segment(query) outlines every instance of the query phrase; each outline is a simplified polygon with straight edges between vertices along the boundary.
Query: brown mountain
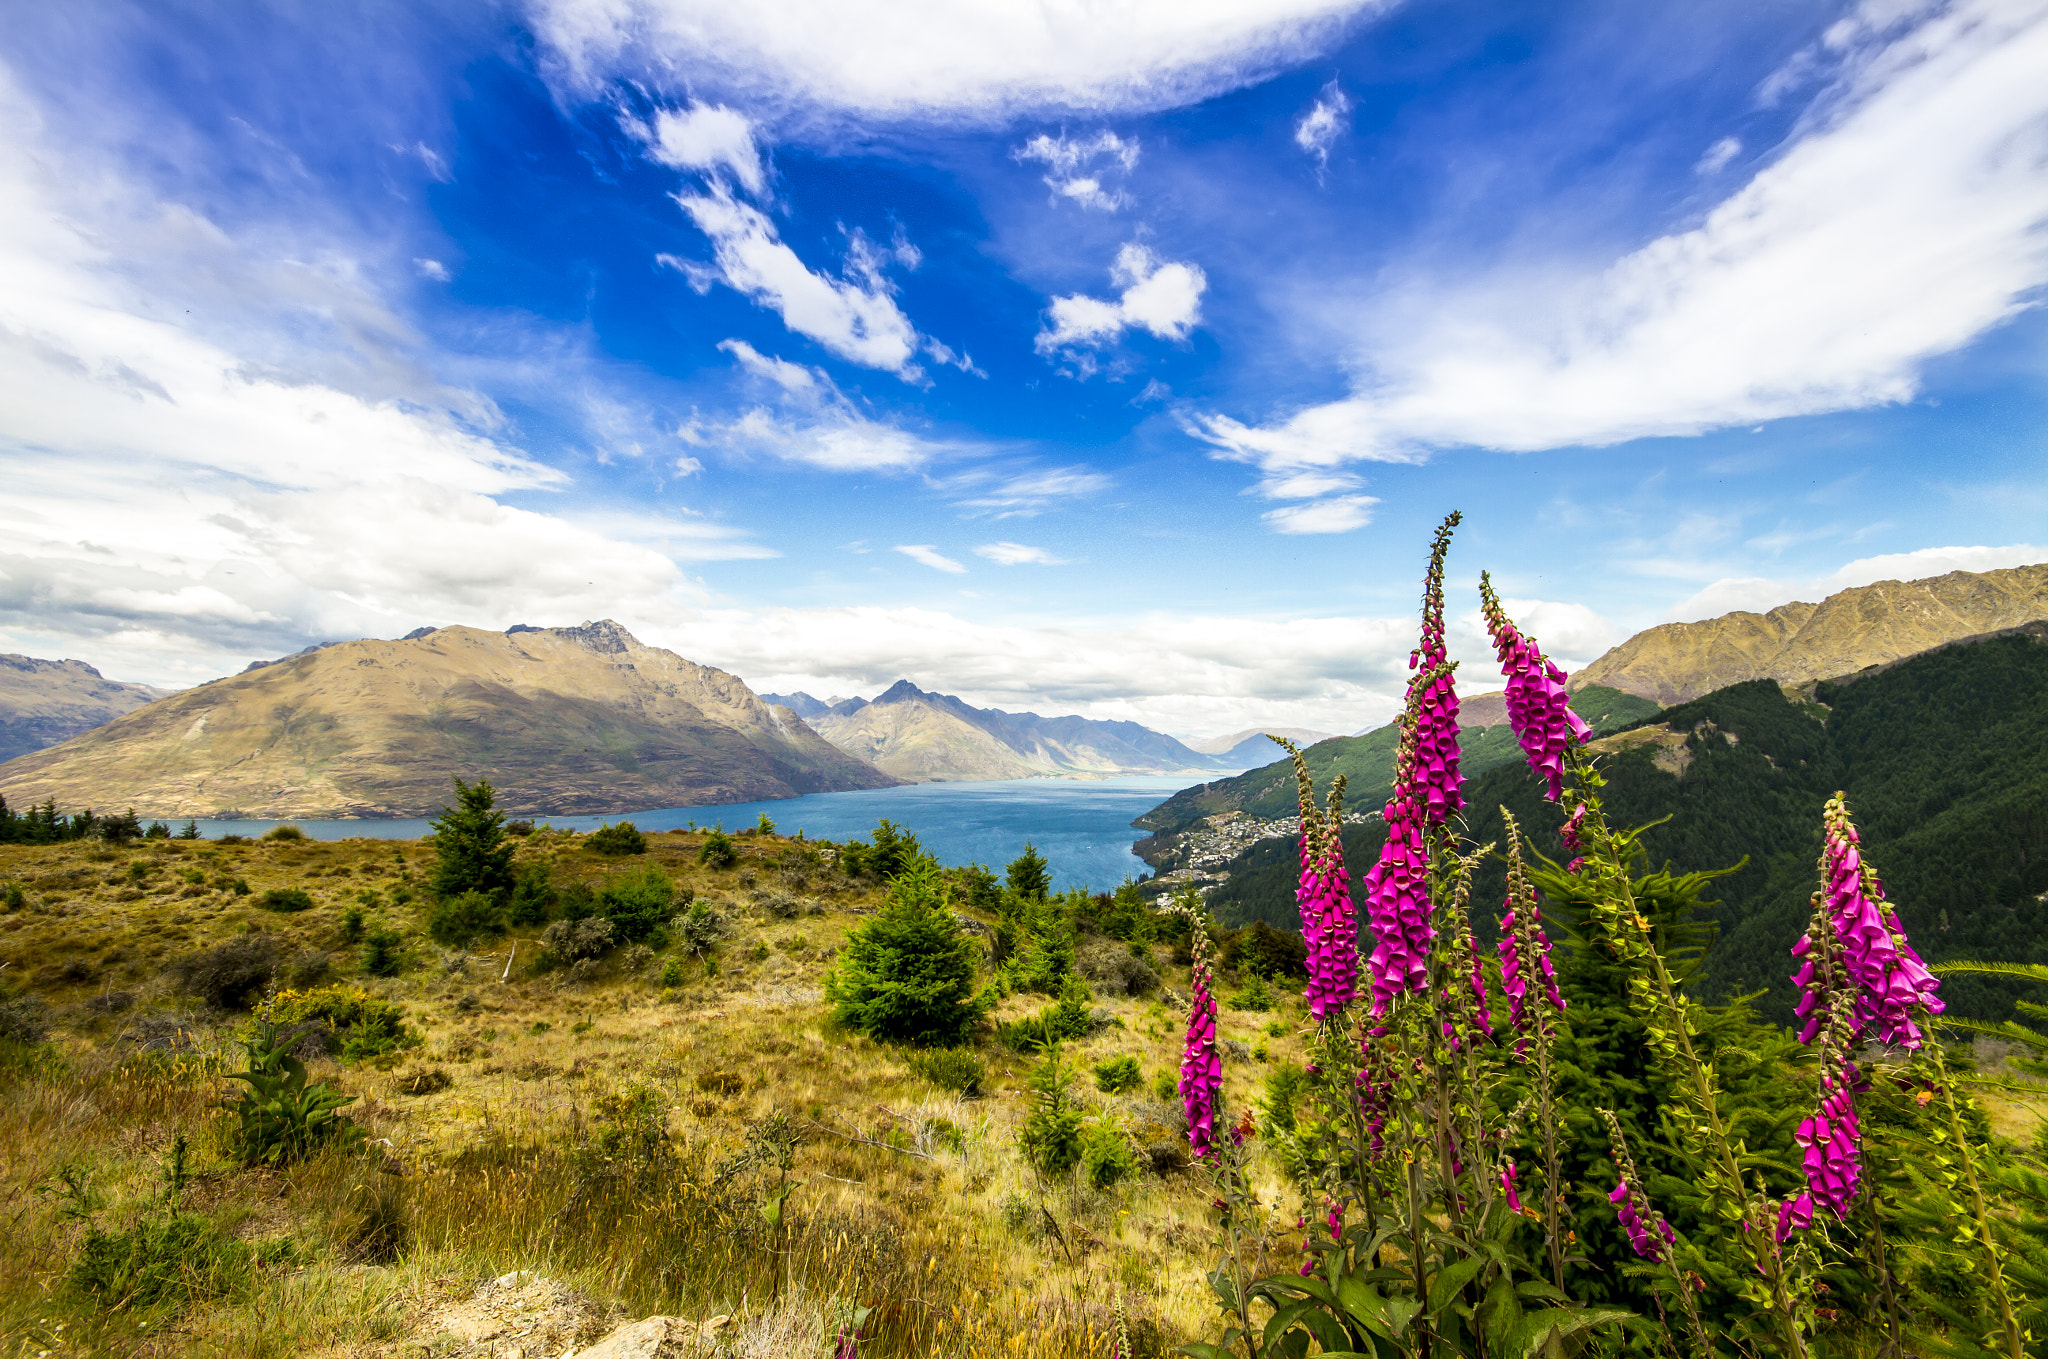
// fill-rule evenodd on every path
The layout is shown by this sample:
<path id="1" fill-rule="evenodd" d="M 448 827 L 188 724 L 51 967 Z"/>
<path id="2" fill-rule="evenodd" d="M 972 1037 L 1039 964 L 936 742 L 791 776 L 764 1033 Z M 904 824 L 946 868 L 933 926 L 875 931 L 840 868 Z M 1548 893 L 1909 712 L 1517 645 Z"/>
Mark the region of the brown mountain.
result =
<path id="1" fill-rule="evenodd" d="M 1818 604 L 1793 602 L 1764 613 L 1734 612 L 1707 621 L 1662 625 L 1635 635 L 1572 676 L 1569 688 L 1602 684 L 1670 706 L 1748 679 L 1770 678 L 1788 686 L 1847 675 L 1873 665 L 1886 664 L 1950 642 L 2048 618 L 2048 563 L 1978 573 L 1957 571 L 1912 582 L 1885 581 L 1832 594 Z"/>
<path id="2" fill-rule="evenodd" d="M 144 816 L 211 816 L 233 811 L 257 817 L 415 816 L 434 813 L 449 800 L 449 775 L 490 779 L 507 811 L 534 814 L 594 813 L 796 796 L 800 793 L 890 786 L 898 781 L 836 749 L 787 710 L 766 705 L 738 678 L 640 642 L 608 619 L 574 628 L 515 628 L 504 634 L 451 626 L 394 641 L 366 640 L 330 644 L 159 700 L 57 746 L 0 765 L 0 792 L 16 807 L 53 797 L 61 807 L 134 808 Z"/>
<path id="3" fill-rule="evenodd" d="M 174 691 L 146 685 L 106 680 L 95 667 L 75 659 L 52 661 L 14 654 L 0 654 L 0 761 L 52 746 Z"/>
<path id="4" fill-rule="evenodd" d="M 971 707 L 956 697 L 923 691 L 905 679 L 870 701 L 854 698 L 815 711 L 807 719 L 818 732 L 841 749 L 899 778 L 915 782 L 1013 779 L 1038 776 L 1210 772 L 1226 767 L 1215 757 L 1198 754 L 1173 738 L 1133 722 L 1103 721 L 1071 716 L 1051 718 Z"/>

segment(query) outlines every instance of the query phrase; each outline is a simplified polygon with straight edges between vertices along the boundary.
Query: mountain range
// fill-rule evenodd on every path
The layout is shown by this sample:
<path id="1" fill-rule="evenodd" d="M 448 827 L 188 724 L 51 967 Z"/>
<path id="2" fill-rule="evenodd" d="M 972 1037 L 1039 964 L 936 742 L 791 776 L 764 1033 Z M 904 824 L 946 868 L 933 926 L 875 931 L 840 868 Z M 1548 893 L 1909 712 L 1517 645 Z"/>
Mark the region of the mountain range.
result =
<path id="1" fill-rule="evenodd" d="M 449 775 L 492 780 L 506 811 L 530 814 L 600 813 L 635 807 L 701 805 L 894 785 L 898 780 L 832 747 L 788 710 L 765 704 L 739 678 L 642 644 L 617 623 L 606 620 L 570 628 L 515 627 L 501 634 L 462 626 L 422 630 L 405 639 L 347 641 L 324 646 L 157 700 L 65 742 L 0 765 L 0 793 L 15 807 L 52 798 L 62 807 L 134 808 L 145 816 L 300 818 L 431 815 L 449 800 Z"/>
<path id="2" fill-rule="evenodd" d="M 16 654 L 0 654 L 0 762 L 59 743 L 98 726 L 174 691 L 146 685 L 106 680 L 96 668 L 80 660 L 44 660 Z"/>
<path id="3" fill-rule="evenodd" d="M 872 700 L 855 697 L 827 703 L 803 693 L 764 696 L 802 716 L 819 734 L 843 751 L 899 779 L 914 782 L 988 780 L 1051 776 L 1210 772 L 1241 767 L 1220 756 L 1200 754 L 1174 738 L 1132 722 L 1094 720 L 1077 716 L 1051 717 L 976 708 L 954 696 L 932 693 L 902 679 Z"/>
<path id="4" fill-rule="evenodd" d="M 1903 659 L 1946 643 L 2048 618 L 2048 563 L 1975 573 L 1959 571 L 1909 582 L 1884 581 L 1831 594 L 1818 604 L 1795 601 L 1761 614 L 1739 611 L 1701 622 L 1665 624 L 1636 634 L 1572 676 L 1569 688 L 1603 685 L 1671 706 L 1746 680 L 1771 679 L 1794 687 Z"/>

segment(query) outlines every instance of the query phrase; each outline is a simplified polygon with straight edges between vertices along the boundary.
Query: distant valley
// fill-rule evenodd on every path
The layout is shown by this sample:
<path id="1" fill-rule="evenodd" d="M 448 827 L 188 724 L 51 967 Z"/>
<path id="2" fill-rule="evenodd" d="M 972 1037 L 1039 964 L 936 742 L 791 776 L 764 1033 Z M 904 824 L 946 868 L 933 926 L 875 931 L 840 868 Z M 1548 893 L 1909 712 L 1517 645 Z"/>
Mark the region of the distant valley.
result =
<path id="1" fill-rule="evenodd" d="M 1167 735 L 1132 722 L 1102 721 L 1073 716 L 1047 718 L 972 707 L 956 697 L 928 692 L 903 679 L 870 701 L 858 697 L 827 702 L 804 693 L 763 695 L 765 700 L 790 709 L 836 747 L 896 778 L 911 782 L 993 780 L 1053 776 L 1201 773 L 1244 768 L 1225 754 L 1204 754 Z"/>

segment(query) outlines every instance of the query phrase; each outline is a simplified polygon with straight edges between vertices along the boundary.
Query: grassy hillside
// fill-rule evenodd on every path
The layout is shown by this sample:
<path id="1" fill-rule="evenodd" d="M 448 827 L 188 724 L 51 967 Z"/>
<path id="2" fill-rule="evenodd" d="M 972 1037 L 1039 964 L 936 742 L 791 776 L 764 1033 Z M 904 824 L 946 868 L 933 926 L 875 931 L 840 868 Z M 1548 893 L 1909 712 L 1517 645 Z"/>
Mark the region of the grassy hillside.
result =
<path id="1" fill-rule="evenodd" d="M 1079 933 L 1076 965 L 1095 981 L 1095 1032 L 1067 1045 L 1082 1107 L 1121 1128 L 1145 1165 L 1108 1189 L 1034 1178 L 1017 1150 L 1033 1059 L 985 1042 L 983 1089 L 971 1098 L 931 1083 L 891 1049 L 832 1024 L 821 985 L 847 932 L 876 909 L 876 883 L 839 872 L 829 848 L 775 836 L 740 836 L 732 867 L 704 867 L 697 833 L 655 834 L 644 857 L 604 858 L 580 836 L 545 831 L 520 842 L 516 867 L 548 863 L 557 887 L 599 887 L 656 863 L 724 923 L 706 951 L 620 949 L 575 969 L 546 965 L 538 928 L 520 928 L 466 953 L 436 947 L 424 930 L 433 850 L 417 841 L 0 845 L 0 915 L 0 1185 L 11 1227 L 0 1247 L 0 1339 L 49 1355 L 440 1356 L 561 1355 L 626 1316 L 734 1317 L 720 1355 L 824 1355 L 857 1303 L 878 1305 L 862 1355 L 977 1355 L 1104 1356 L 1111 1298 L 1125 1292 L 1140 1356 L 1207 1335 L 1214 1312 L 1199 1275 L 1213 1264 L 1207 1181 L 1186 1169 L 1178 1102 L 1155 1093 L 1178 1061 L 1181 1015 L 1153 977 L 1186 987 L 1169 949 Z M 243 1169 L 228 1156 L 218 1101 L 261 986 L 220 1008 L 189 992 L 191 959 L 258 940 L 277 989 L 357 992 L 400 1007 L 411 1045 L 374 1057 L 311 1056 L 311 1074 L 358 1098 L 345 1109 L 373 1138 L 364 1155 L 331 1151 L 287 1170 Z M 90 1229 L 64 1213 L 64 1175 L 81 1184 L 106 1232 L 159 1220 L 174 1138 L 190 1143 L 184 1209 L 207 1224 L 203 1258 L 225 1260 L 222 1289 L 187 1302 L 102 1307 L 66 1280 Z M 1223 1011 L 1231 1101 L 1247 1108 L 1271 1064 L 1300 1059 L 1301 1004 L 1284 993 L 1269 1012 Z M 347 933 L 350 908 L 400 935 L 398 975 L 372 977 Z M 757 1209 L 778 1181 L 778 1147 L 788 1147 L 790 1237 L 778 1249 Z M 1116 1055 L 1138 1060 L 1139 1089 L 1105 1095 L 1088 1068 Z M 1017 994 L 997 1006 L 998 1022 L 1038 1012 L 1046 998 Z M 295 889 L 312 904 L 289 914 L 261 908 L 267 892 Z M 1258 1166 L 1261 1197 L 1284 1198 L 1284 1169 Z M 14 1042 L 45 1024 L 48 1048 Z"/>

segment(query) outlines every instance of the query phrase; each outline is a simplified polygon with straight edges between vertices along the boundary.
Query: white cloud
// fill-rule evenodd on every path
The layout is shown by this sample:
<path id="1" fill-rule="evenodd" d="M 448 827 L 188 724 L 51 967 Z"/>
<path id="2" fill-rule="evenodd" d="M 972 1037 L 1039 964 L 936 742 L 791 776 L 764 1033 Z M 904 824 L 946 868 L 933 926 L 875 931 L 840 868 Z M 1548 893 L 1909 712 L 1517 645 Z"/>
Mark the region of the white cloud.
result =
<path id="1" fill-rule="evenodd" d="M 932 569 L 951 574 L 964 574 L 967 568 L 959 562 L 943 555 L 931 545 L 895 545 L 892 550 Z"/>
<path id="2" fill-rule="evenodd" d="M 778 313 L 788 328 L 815 340 L 841 358 L 916 381 L 923 372 L 913 360 L 919 346 L 916 329 L 894 301 L 892 285 L 881 271 L 879 254 L 858 235 L 853 238 L 843 278 L 834 278 L 812 272 L 780 237 L 769 217 L 735 198 L 716 181 L 706 194 L 679 193 L 675 200 L 712 241 L 718 277 L 730 287 Z M 699 278 L 684 262 L 663 254 L 657 260 L 682 270 L 696 286 Z"/>
<path id="3" fill-rule="evenodd" d="M 1728 136 L 1720 139 L 1710 146 L 1695 165 L 1695 172 L 1702 175 L 1718 174 L 1742 151 L 1742 142 L 1736 137 Z"/>
<path id="4" fill-rule="evenodd" d="M 745 374 L 774 393 L 773 404 L 755 405 L 727 424 L 693 427 L 698 439 L 743 453 L 765 455 L 830 471 L 913 471 L 945 459 L 975 451 L 971 446 L 927 439 L 891 423 L 869 417 L 839 389 L 826 372 L 760 353 L 743 340 L 727 339 L 717 347 L 734 356 Z"/>
<path id="5" fill-rule="evenodd" d="M 293 266 L 305 243 L 262 231 L 251 246 L 187 208 L 151 199 L 138 177 L 100 163 L 91 147 L 55 146 L 0 70 L 0 390 L 0 455 L 9 470 L 0 508 L 0 626 L 8 649 L 89 657 L 112 673 L 163 683 L 190 683 L 328 637 L 398 634 L 424 622 L 502 627 L 525 618 L 633 613 L 670 618 L 694 592 L 676 562 L 765 555 L 742 531 L 694 517 L 577 519 L 506 502 L 569 489 L 564 475 L 496 437 L 497 412 L 476 394 L 441 388 L 394 356 L 405 332 L 360 281 L 378 272 L 339 258 L 313 278 Z M 303 323 L 307 314 L 337 322 L 343 341 Z"/>
<path id="6" fill-rule="evenodd" d="M 1980 572 L 2048 562 L 2048 544 L 2019 544 L 2003 546 L 1967 546 L 1937 547 L 1856 559 L 1826 576 L 1806 580 L 1757 577 L 1725 577 L 1715 581 L 1665 611 L 1665 621 L 1699 621 L 1735 611 L 1764 612 L 1795 600 L 1817 602 L 1836 592 L 1887 580 L 1910 581 L 1942 575 L 1952 571 Z"/>
<path id="7" fill-rule="evenodd" d="M 1132 202 L 1124 189 L 1104 187 L 1104 175 L 1128 176 L 1139 160 L 1140 148 L 1137 140 L 1121 138 L 1106 129 L 1092 138 L 1072 138 L 1039 134 L 1011 153 L 1019 161 L 1039 161 L 1048 167 L 1044 181 L 1058 197 L 1066 198 L 1084 208 L 1113 211 Z"/>
<path id="8" fill-rule="evenodd" d="M 686 70 L 693 87 L 719 88 L 746 105 L 769 104 L 878 117 L 998 122 L 1025 110 L 1147 110 L 1175 107 L 1250 84 L 1331 47 L 1349 20 L 1380 7 L 1370 0 L 1119 0 L 1106 4 L 1017 4 L 1002 0 L 766 0 L 529 0 L 533 23 L 559 83 L 586 92 L 616 77 L 669 83 Z"/>
<path id="9" fill-rule="evenodd" d="M 1417 626 L 1413 618 L 1283 618 L 1173 613 L 1049 626 L 983 622 L 932 609 L 868 607 L 697 611 L 680 634 L 693 658 L 732 670 L 763 690 L 871 694 L 902 677 L 981 706 L 1127 720 L 1190 736 L 1264 723 L 1352 731 L 1386 722 L 1398 705 Z M 1458 653 L 1472 669 L 1491 663 L 1483 635 Z"/>
<path id="10" fill-rule="evenodd" d="M 672 464 L 672 469 L 680 476 L 697 476 L 703 471 L 703 464 L 697 457 L 685 455 L 675 459 Z"/>
<path id="11" fill-rule="evenodd" d="M 422 276 L 438 282 L 447 282 L 452 278 L 451 273 L 444 263 L 436 259 L 428 258 L 415 258 L 414 264 Z"/>
<path id="12" fill-rule="evenodd" d="M 1372 506 L 1379 503 L 1378 498 L 1361 495 L 1343 495 L 1275 509 L 1264 513 L 1261 518 L 1274 532 L 1293 535 L 1326 534 L 1348 532 L 1369 524 L 1372 518 Z"/>
<path id="13" fill-rule="evenodd" d="M 809 394 L 819 391 L 822 375 L 802 366 L 776 357 L 764 356 L 743 340 L 727 338 L 716 347 L 722 351 L 731 353 L 750 374 L 767 379 L 788 392 Z"/>
<path id="14" fill-rule="evenodd" d="M 1331 146 L 1346 129 L 1346 119 L 1352 104 L 1337 82 L 1332 81 L 1323 90 L 1309 111 L 1296 126 L 1294 136 L 1297 145 L 1305 152 L 1315 158 L 1319 167 L 1326 167 Z"/>
<path id="15" fill-rule="evenodd" d="M 1213 416 L 1199 426 L 1221 456 L 1255 464 L 1270 475 L 1364 460 L 1414 461 L 1445 445 L 1526 450 L 1684 434 L 1769 419 L 1904 401 L 1916 393 L 1922 364 L 1968 343 L 2029 305 L 2048 276 L 2048 137 L 2048 9 L 2037 3 L 1962 0 L 1902 31 L 1863 26 L 1837 35 L 1829 55 L 1835 75 L 1778 156 L 1694 228 L 1662 237 L 1593 274 L 1553 265 L 1409 290 L 1354 309 L 1373 329 L 1359 336 L 1357 395 L 1260 426 Z"/>
<path id="16" fill-rule="evenodd" d="M 1087 498 L 1103 493 L 1115 484 L 1108 476 L 1085 467 L 1072 466 L 1040 469 L 1005 475 L 982 468 L 954 479 L 949 489 L 965 493 L 960 502 L 963 507 L 996 512 L 996 518 L 1030 517 L 1061 501 Z"/>
<path id="17" fill-rule="evenodd" d="M 980 545 L 974 549 L 976 554 L 1000 565 L 1056 565 L 1065 564 L 1065 560 L 1054 556 L 1043 548 L 1004 541 Z"/>
<path id="18" fill-rule="evenodd" d="M 765 172 L 749 119 L 726 106 L 692 103 L 686 110 L 662 109 L 656 114 L 651 127 L 628 126 L 648 142 L 651 158 L 672 168 L 729 173 L 751 194 L 758 196 L 765 186 Z"/>
<path id="19" fill-rule="evenodd" d="M 1127 329 L 1143 329 L 1162 339 L 1182 341 L 1200 320 L 1200 300 L 1206 288 L 1206 277 L 1201 267 L 1189 263 L 1162 261 L 1144 245 L 1130 242 L 1121 248 L 1111 272 L 1112 282 L 1123 290 L 1113 303 L 1080 294 L 1054 298 L 1049 308 L 1050 325 L 1035 338 L 1036 349 L 1042 354 L 1099 346 L 1117 338 Z"/>

